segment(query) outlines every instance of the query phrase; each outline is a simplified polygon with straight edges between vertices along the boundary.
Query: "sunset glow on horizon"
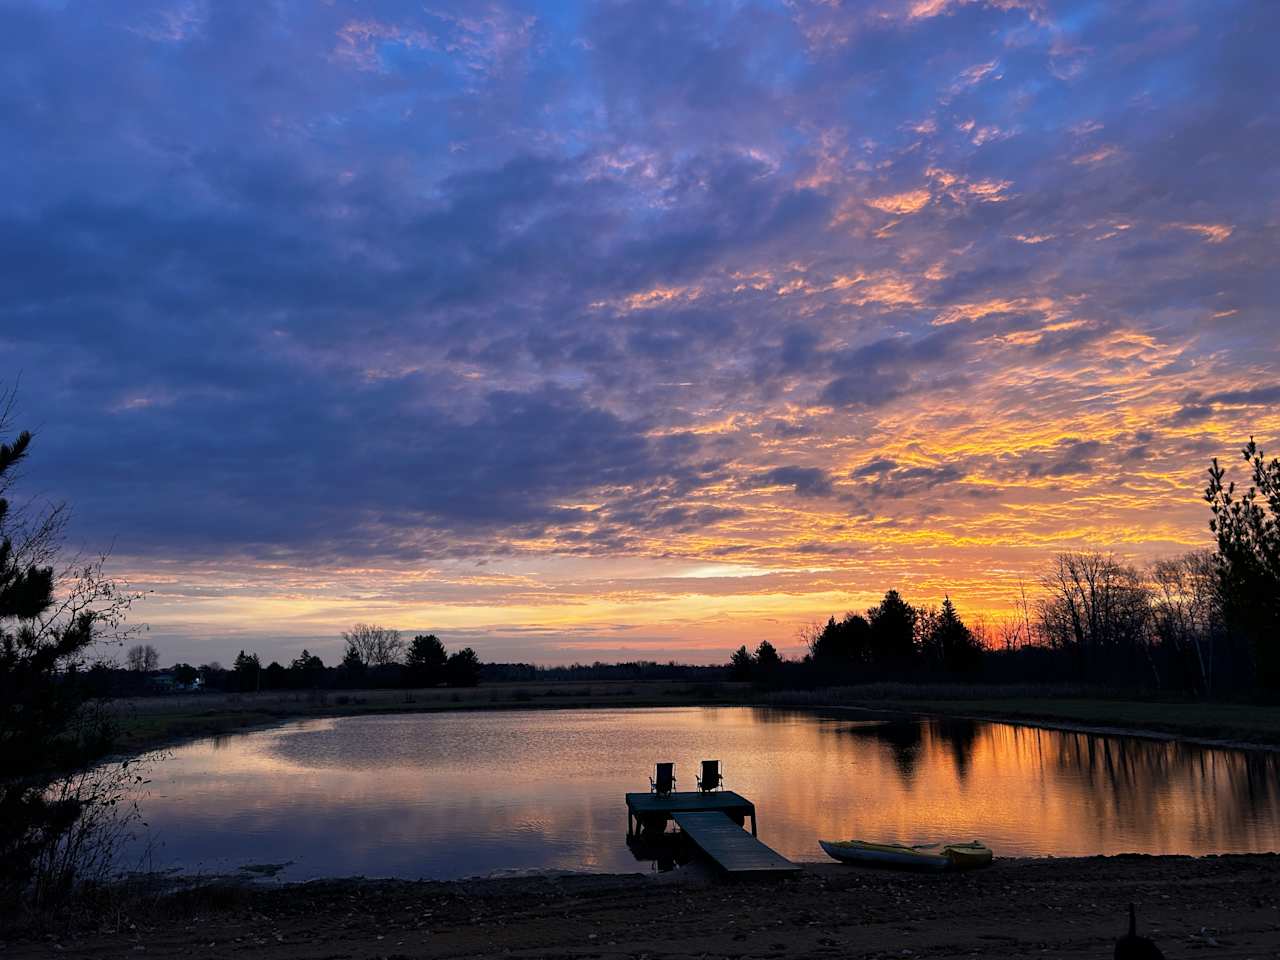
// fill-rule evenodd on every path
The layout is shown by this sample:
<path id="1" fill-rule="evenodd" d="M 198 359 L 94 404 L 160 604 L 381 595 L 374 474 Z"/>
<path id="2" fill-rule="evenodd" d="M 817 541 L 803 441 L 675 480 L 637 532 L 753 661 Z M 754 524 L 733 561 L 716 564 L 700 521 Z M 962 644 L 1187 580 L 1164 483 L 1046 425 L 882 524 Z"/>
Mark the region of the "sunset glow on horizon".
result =
<path id="1" fill-rule="evenodd" d="M 1280 4 L 1067 0 L 787 0 L 731 3 L 623 2 L 25 0 L 0 6 L 0 162 L 8 185 L 0 218 L 0 360 L 18 394 L 13 427 L 37 433 L 18 493 L 71 504 L 73 544 L 112 552 L 110 571 L 147 595 L 133 610 L 166 661 L 229 662 L 241 647 L 287 663 L 305 645 L 331 665 L 342 655 L 339 631 L 363 620 L 473 646 L 482 659 L 559 663 L 626 658 L 715 662 L 764 639 L 797 656 L 804 625 L 874 604 L 888 587 L 923 605 L 951 597 L 966 620 L 998 624 L 1059 550 L 1104 549 L 1136 563 L 1212 545 L 1202 492 L 1212 456 L 1243 478 L 1237 451 L 1252 434 L 1269 455 L 1280 453 L 1280 84 L 1272 48 Z"/>

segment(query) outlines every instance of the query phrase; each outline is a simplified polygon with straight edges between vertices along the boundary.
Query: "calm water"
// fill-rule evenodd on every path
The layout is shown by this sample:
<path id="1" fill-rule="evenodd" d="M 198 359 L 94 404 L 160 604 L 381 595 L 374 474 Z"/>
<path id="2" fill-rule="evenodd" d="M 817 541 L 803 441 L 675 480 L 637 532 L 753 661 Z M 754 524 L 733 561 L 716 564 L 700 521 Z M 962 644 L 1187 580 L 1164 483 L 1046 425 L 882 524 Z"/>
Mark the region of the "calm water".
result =
<path id="1" fill-rule="evenodd" d="M 1280 850 L 1280 756 L 972 722 L 931 720 L 862 721 L 756 708 L 655 709 L 422 714 L 315 720 L 183 746 L 155 765 L 143 806 L 153 850 L 149 866 L 221 873 L 250 864 L 291 864 L 278 875 L 287 879 L 350 875 L 449 878 L 525 869 L 628 871 L 652 869 L 626 846 L 625 791 L 645 789 L 655 759 L 675 760 L 681 789 L 692 789 L 698 760 L 721 758 L 727 786 L 757 803 L 761 839 L 792 859 L 823 860 L 817 837 L 919 842 L 982 838 L 1003 855 L 1077 855 L 1125 852 L 1192 854 Z"/>

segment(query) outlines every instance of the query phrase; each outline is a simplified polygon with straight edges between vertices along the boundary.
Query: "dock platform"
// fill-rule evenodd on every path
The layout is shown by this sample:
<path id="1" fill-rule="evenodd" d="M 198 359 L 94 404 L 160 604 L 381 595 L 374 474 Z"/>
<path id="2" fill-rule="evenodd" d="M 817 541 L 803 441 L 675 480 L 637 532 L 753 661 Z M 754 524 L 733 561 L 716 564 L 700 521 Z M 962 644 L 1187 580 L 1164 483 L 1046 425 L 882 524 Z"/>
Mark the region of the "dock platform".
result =
<path id="1" fill-rule="evenodd" d="M 674 821 L 683 833 L 725 874 L 736 877 L 786 876 L 798 872 L 800 868 L 757 839 L 757 819 L 753 802 L 732 791 L 709 792 L 674 792 L 661 796 L 650 792 L 625 794 L 628 816 L 628 837 L 662 833 L 669 821 Z M 744 827 L 748 816 L 751 822 L 750 834 Z"/>
<path id="2" fill-rule="evenodd" d="M 751 818 L 751 832 L 754 837 L 757 832 L 755 805 L 734 791 L 718 791 L 706 792 L 694 791 L 674 792 L 662 795 L 649 792 L 626 793 L 626 802 L 628 813 L 628 837 L 642 832 L 658 833 L 665 829 L 666 823 L 679 813 L 694 813 L 717 812 L 723 814 L 739 826 L 743 826 L 747 817 Z"/>
<path id="3" fill-rule="evenodd" d="M 799 872 L 801 868 L 784 857 L 744 830 L 723 813 L 717 812 L 675 813 L 674 820 L 680 828 L 722 872 L 733 877 L 787 876 Z"/>

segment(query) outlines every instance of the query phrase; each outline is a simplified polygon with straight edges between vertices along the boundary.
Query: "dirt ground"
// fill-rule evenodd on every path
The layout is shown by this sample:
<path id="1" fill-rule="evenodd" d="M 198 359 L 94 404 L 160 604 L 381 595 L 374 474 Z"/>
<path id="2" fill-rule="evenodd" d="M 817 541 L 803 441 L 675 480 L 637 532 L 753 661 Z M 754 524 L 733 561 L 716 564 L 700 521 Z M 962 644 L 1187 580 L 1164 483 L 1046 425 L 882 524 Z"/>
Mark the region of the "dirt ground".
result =
<path id="1" fill-rule="evenodd" d="M 697 868 L 652 875 L 606 876 L 580 874 L 451 882 L 327 881 L 293 885 L 216 885 L 133 901 L 93 920 L 0 943 L 0 957 L 59 957 L 328 958 L 502 957 L 507 958 L 642 958 L 965 957 L 1111 957 L 1115 938 L 1125 930 L 1127 903 L 1138 903 L 1139 932 L 1151 936 L 1169 957 L 1280 957 L 1280 855 L 1198 858 L 1135 857 L 998 861 L 988 870 L 965 874 L 902 874 L 828 864 L 810 865 L 796 880 L 726 883 Z"/>

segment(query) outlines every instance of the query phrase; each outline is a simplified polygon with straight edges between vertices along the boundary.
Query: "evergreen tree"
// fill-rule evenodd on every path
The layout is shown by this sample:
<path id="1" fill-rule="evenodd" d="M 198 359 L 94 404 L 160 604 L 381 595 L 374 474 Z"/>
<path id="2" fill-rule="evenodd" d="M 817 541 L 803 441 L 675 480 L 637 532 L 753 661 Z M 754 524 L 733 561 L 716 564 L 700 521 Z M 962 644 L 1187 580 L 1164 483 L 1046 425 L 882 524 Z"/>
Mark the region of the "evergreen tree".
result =
<path id="1" fill-rule="evenodd" d="M 349 645 L 346 649 L 338 671 L 338 682 L 340 686 L 351 687 L 358 686 L 365 682 L 367 667 L 358 649 Z"/>
<path id="2" fill-rule="evenodd" d="M 260 679 L 262 688 L 270 690 L 282 689 L 286 686 L 287 676 L 286 668 L 277 661 L 272 661 L 262 672 Z"/>
<path id="3" fill-rule="evenodd" d="M 915 631 L 917 612 L 901 598 L 897 591 L 892 589 L 887 592 L 879 605 L 868 610 L 869 632 L 869 645 L 875 665 L 883 669 L 900 670 L 908 667 L 915 654 Z"/>
<path id="4" fill-rule="evenodd" d="M 257 654 L 248 654 L 242 649 L 234 661 L 233 668 L 236 681 L 236 688 L 243 692 L 258 691 L 261 687 L 261 665 Z"/>
<path id="5" fill-rule="evenodd" d="M 930 626 L 927 645 L 938 666 L 950 673 L 964 673 L 973 670 L 981 658 L 981 647 L 973 634 L 960 618 L 948 596 Z"/>
<path id="6" fill-rule="evenodd" d="M 781 666 L 782 661 L 774 646 L 764 639 L 758 646 L 755 656 L 755 662 L 758 673 L 764 676 L 774 675 Z"/>
<path id="7" fill-rule="evenodd" d="M 751 679 L 754 671 L 754 659 L 746 647 L 742 645 L 731 655 L 730 666 L 732 679 L 740 681 Z"/>
<path id="8" fill-rule="evenodd" d="M 291 662 L 288 669 L 292 675 L 291 685 L 312 688 L 318 685 L 324 674 L 324 665 L 321 657 L 311 654 L 305 647 L 299 656 Z"/>
<path id="9" fill-rule="evenodd" d="M 111 747 L 111 724 L 87 706 L 88 688 L 82 681 L 87 654 L 99 635 L 119 626 L 131 600 L 101 575 L 101 565 L 88 565 L 60 584 L 52 566 L 43 563 L 56 552 L 60 513 L 56 511 L 30 529 L 13 524 L 4 494 L 12 478 L 12 469 L 26 456 L 33 437 L 24 431 L 11 443 L 0 443 L 0 910 L 14 905 L 34 881 L 42 885 L 37 896 L 56 894 L 74 879 L 75 864 L 52 854 L 93 809 L 106 801 L 100 795 L 79 789 L 50 791 L 46 787 L 61 775 L 93 763 Z M 57 872 L 35 872 L 40 864 L 61 864 Z"/>
<path id="10" fill-rule="evenodd" d="M 481 664 L 477 655 L 472 648 L 466 647 L 449 656 L 446 662 L 445 673 L 447 682 L 450 687 L 473 687 L 479 685 Z"/>
<path id="11" fill-rule="evenodd" d="M 409 683 L 414 686 L 435 686 L 445 680 L 445 670 L 448 658 L 445 646 L 435 634 L 415 635 L 409 645 L 405 660 Z"/>
<path id="12" fill-rule="evenodd" d="M 870 626 L 867 620 L 859 614 L 849 613 L 839 623 L 832 616 L 820 633 L 812 640 L 810 652 L 813 660 L 823 666 L 840 670 L 845 670 L 856 665 L 866 664 L 870 658 Z"/>

